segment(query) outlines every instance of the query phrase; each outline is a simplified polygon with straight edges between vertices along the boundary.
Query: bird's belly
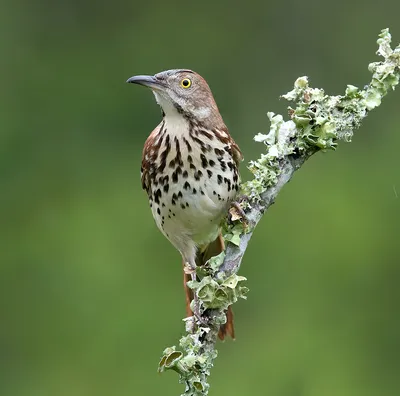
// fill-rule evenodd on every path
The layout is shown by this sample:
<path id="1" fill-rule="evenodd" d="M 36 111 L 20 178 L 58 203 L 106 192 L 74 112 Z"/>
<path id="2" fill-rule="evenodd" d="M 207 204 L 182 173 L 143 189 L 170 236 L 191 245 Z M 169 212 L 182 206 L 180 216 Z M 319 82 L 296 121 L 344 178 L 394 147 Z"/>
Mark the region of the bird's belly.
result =
<path id="1" fill-rule="evenodd" d="M 230 204 L 236 195 L 235 183 L 232 181 L 234 173 L 229 171 L 209 174 L 205 170 L 198 179 L 191 177 L 180 177 L 177 183 L 169 183 L 168 192 L 162 191 L 159 205 L 152 205 L 152 212 L 158 227 L 164 234 L 177 248 L 182 240 L 190 239 L 198 246 L 206 244 L 216 239 L 219 233 L 221 221 L 226 214 Z M 190 168 L 187 171 L 190 176 Z"/>

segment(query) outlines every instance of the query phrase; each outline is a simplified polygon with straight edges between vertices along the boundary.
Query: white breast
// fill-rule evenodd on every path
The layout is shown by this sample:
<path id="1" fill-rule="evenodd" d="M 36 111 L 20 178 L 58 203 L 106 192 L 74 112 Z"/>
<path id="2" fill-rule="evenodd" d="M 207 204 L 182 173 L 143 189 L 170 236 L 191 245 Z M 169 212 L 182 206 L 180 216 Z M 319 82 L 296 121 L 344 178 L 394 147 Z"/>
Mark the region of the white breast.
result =
<path id="1" fill-rule="evenodd" d="M 152 206 L 153 215 L 158 226 L 175 247 L 183 253 L 190 244 L 203 245 L 215 240 L 218 235 L 222 218 L 226 215 L 230 203 L 235 197 L 238 183 L 236 169 L 233 159 L 224 148 L 224 144 L 211 135 L 211 138 L 199 134 L 197 138 L 202 144 L 190 137 L 188 121 L 181 116 L 174 119 L 166 119 L 165 132 L 170 136 L 171 148 L 167 158 L 164 176 L 168 176 L 168 184 L 156 188 L 161 188 L 160 204 Z"/>

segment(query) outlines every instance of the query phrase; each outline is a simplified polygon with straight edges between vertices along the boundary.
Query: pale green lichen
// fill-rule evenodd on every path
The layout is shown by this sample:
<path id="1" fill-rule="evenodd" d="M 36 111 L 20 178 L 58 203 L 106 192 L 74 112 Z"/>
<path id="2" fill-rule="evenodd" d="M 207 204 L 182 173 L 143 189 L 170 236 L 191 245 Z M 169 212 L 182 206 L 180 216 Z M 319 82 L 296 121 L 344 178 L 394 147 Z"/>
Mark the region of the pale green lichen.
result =
<path id="1" fill-rule="evenodd" d="M 225 310 L 240 298 L 245 299 L 248 288 L 242 285 L 246 278 L 233 274 L 227 278 L 221 280 L 217 274 L 226 254 L 222 253 L 208 261 L 206 265 L 199 269 L 198 275 L 202 276 L 201 281 L 191 281 L 186 284 L 197 294 L 200 306 L 199 311 L 203 314 L 207 310 L 211 315 L 206 323 L 194 323 L 194 317 L 185 319 L 188 333 L 180 339 L 180 351 L 175 346 L 166 348 L 160 361 L 158 371 L 162 372 L 166 370 L 173 370 L 179 374 L 179 382 L 185 384 L 184 396 L 207 395 L 209 387 L 207 379 L 218 352 L 213 347 L 219 329 L 226 321 Z M 205 344 L 205 337 L 209 337 L 212 341 Z M 194 310 L 194 301 L 192 301 L 192 310 Z"/>
<path id="2" fill-rule="evenodd" d="M 244 232 L 244 228 L 242 222 L 238 222 L 231 227 L 225 227 L 224 237 L 225 241 L 227 241 L 234 244 L 234 245 L 239 246 L 240 242 L 240 235 Z"/>
<path id="3" fill-rule="evenodd" d="M 250 162 L 249 169 L 254 175 L 254 179 L 242 185 L 242 192 L 252 199 L 259 199 L 261 194 L 269 187 L 275 185 L 280 171 L 280 160 L 291 155 L 309 155 L 319 150 L 327 150 L 336 148 L 338 140 L 351 141 L 354 130 L 358 128 L 369 111 L 380 105 L 383 97 L 399 83 L 400 71 L 400 45 L 393 51 L 390 46 L 391 36 L 388 29 L 383 29 L 377 42 L 379 46 L 377 53 L 384 57 L 384 61 L 371 63 L 368 68 L 373 75 L 370 84 L 363 89 L 348 84 L 344 95 L 332 96 L 326 95 L 323 89 L 309 87 L 308 77 L 302 76 L 295 81 L 293 90 L 282 96 L 286 100 L 297 103 L 295 108 L 289 107 L 289 114 L 292 120 L 284 121 L 282 116 L 268 113 L 271 124 L 269 134 L 257 134 L 254 139 L 267 145 L 267 152 L 261 156 L 258 160 Z"/>
<path id="4" fill-rule="evenodd" d="M 218 255 L 213 257 L 209 260 L 207 262 L 207 267 L 209 267 L 212 272 L 213 270 L 213 273 L 216 273 L 223 262 L 225 257 L 225 252 L 222 252 Z"/>
<path id="5" fill-rule="evenodd" d="M 359 127 L 369 111 L 380 105 L 383 97 L 399 83 L 400 73 L 400 45 L 393 51 L 390 46 L 391 38 L 389 31 L 385 28 L 379 36 L 377 53 L 385 59 L 381 62 L 370 63 L 369 69 L 372 74 L 372 81 L 363 90 L 348 84 L 344 95 L 332 96 L 326 95 L 323 89 L 309 87 L 308 77 L 300 77 L 295 82 L 293 90 L 281 97 L 295 103 L 295 108 L 289 107 L 290 120 L 284 121 L 283 116 L 267 113 L 271 124 L 269 133 L 256 135 L 255 140 L 266 144 L 266 152 L 258 160 L 250 162 L 249 168 L 255 177 L 242 185 L 242 192 L 247 198 L 242 205 L 246 209 L 251 209 L 252 204 L 262 202 L 263 195 L 275 189 L 279 179 L 282 184 L 283 163 L 302 158 L 295 166 L 299 166 L 310 156 L 320 150 L 335 149 L 339 140 L 350 141 L 354 130 Z M 180 351 L 173 347 L 167 348 L 164 352 L 159 365 L 159 371 L 173 370 L 179 373 L 179 381 L 186 385 L 184 396 L 203 396 L 208 394 L 209 385 L 207 380 L 217 354 L 215 344 L 219 328 L 226 320 L 225 309 L 240 298 L 245 298 L 248 289 L 241 284 L 246 280 L 235 273 L 224 279 L 219 270 L 225 259 L 225 253 L 211 259 L 205 266 L 196 271 L 201 281 L 188 283 L 199 298 L 200 310 L 204 323 L 193 317 L 185 320 L 188 334 L 180 338 Z M 229 223 L 224 230 L 226 240 L 237 246 L 241 243 L 242 235 L 249 230 L 240 219 Z M 264 209 L 269 205 L 261 205 L 259 211 Z M 283 183 L 291 180 L 289 176 Z"/>
<path id="6" fill-rule="evenodd" d="M 164 350 L 163 355 L 160 361 L 158 371 L 162 372 L 166 370 L 173 370 L 179 374 L 179 382 L 185 384 L 185 391 L 183 395 L 191 396 L 208 395 L 209 385 L 206 378 L 210 375 L 210 371 L 213 366 L 213 361 L 217 356 L 217 352 L 214 348 L 213 350 L 204 349 L 201 340 L 208 329 L 199 328 L 193 333 L 182 337 L 180 341 L 180 346 L 185 352 L 176 351 L 176 347 L 170 347 Z"/>
<path id="7" fill-rule="evenodd" d="M 196 281 L 191 281 L 187 283 L 189 287 L 195 291 L 199 298 L 203 309 L 216 309 L 225 310 L 240 298 L 246 298 L 245 295 L 249 289 L 241 285 L 241 282 L 246 281 L 245 277 L 239 276 L 235 273 L 226 279 L 220 280 L 210 275 L 203 277 L 200 282 Z M 192 304 L 194 304 L 193 300 Z"/>

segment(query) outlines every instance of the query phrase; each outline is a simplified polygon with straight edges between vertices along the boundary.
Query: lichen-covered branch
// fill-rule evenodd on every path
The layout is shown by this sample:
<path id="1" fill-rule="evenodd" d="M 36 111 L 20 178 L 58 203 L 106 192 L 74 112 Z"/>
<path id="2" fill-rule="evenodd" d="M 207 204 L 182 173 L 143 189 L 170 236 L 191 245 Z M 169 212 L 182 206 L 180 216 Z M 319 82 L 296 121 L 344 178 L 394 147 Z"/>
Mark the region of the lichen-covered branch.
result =
<path id="1" fill-rule="evenodd" d="M 296 80 L 293 90 L 281 97 L 295 104 L 289 108 L 290 120 L 284 121 L 283 116 L 267 113 L 271 123 L 270 131 L 266 134 L 257 134 L 254 139 L 266 145 L 266 151 L 258 160 L 250 162 L 249 167 L 254 176 L 252 180 L 243 184 L 239 200 L 240 208 L 232 207 L 225 229 L 225 239 L 229 241 L 225 252 L 209 260 L 206 266 L 198 269 L 199 282 L 190 282 L 190 286 L 199 297 L 202 313 L 201 318 L 189 318 L 185 320 L 187 334 L 180 339 L 179 347 L 170 347 L 165 350 L 159 365 L 160 372 L 170 368 L 178 373 L 180 382 L 186 386 L 183 396 L 208 395 L 209 385 L 207 380 L 217 354 L 215 346 L 220 325 L 225 322 L 225 309 L 240 298 L 244 298 L 248 290 L 242 283 L 247 279 L 237 275 L 244 254 L 255 227 L 275 199 L 281 189 L 308 158 L 320 150 L 335 149 L 339 140 L 350 142 L 355 129 L 359 128 L 363 119 L 368 115 L 369 111 L 380 105 L 383 97 L 399 83 L 400 73 L 400 45 L 392 51 L 389 29 L 384 29 L 379 36 L 377 54 L 383 57 L 383 61 L 371 63 L 368 68 L 372 74 L 372 81 L 362 89 L 349 84 L 343 95 L 333 96 L 326 95 L 323 89 L 310 88 L 307 77 L 301 77 Z"/>

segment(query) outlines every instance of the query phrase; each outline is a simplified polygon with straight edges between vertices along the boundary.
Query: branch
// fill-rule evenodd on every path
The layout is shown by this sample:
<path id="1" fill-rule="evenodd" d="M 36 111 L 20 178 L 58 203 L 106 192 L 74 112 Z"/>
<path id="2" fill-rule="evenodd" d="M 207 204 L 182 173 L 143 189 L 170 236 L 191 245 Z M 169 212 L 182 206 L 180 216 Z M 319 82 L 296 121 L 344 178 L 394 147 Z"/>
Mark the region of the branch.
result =
<path id="1" fill-rule="evenodd" d="M 249 167 L 254 176 L 253 180 L 245 183 L 241 186 L 240 208 L 231 207 L 231 219 L 225 226 L 225 239 L 229 241 L 225 252 L 213 258 L 204 266 L 198 269 L 199 282 L 187 283 L 199 297 L 202 315 L 200 319 L 192 317 L 185 319 L 187 334 L 180 339 L 180 352 L 175 346 L 165 349 L 159 365 L 159 371 L 171 369 L 179 373 L 179 381 L 186 386 L 184 396 L 208 395 L 209 385 L 207 380 L 217 354 L 215 346 L 220 325 L 226 321 L 225 310 L 240 298 L 246 298 L 247 288 L 241 284 L 247 279 L 237 275 L 244 254 L 255 227 L 261 219 L 265 212 L 274 202 L 279 192 L 309 157 L 321 150 L 335 149 L 339 140 L 351 141 L 354 130 L 360 127 L 362 120 L 368 115 L 369 111 L 379 106 L 383 97 L 399 83 L 400 73 L 400 45 L 394 50 L 390 49 L 391 37 L 388 29 L 384 29 L 379 36 L 377 54 L 383 57 L 383 61 L 369 64 L 369 70 L 372 74 L 372 81 L 363 90 L 348 84 L 344 95 L 334 96 L 326 95 L 322 89 L 309 87 L 308 77 L 301 77 L 296 80 L 293 90 L 281 97 L 295 104 L 295 108 L 289 107 L 290 120 L 284 121 L 283 116 L 267 113 L 271 123 L 269 134 L 257 134 L 254 139 L 266 145 L 266 152 L 258 160 L 250 162 Z"/>

